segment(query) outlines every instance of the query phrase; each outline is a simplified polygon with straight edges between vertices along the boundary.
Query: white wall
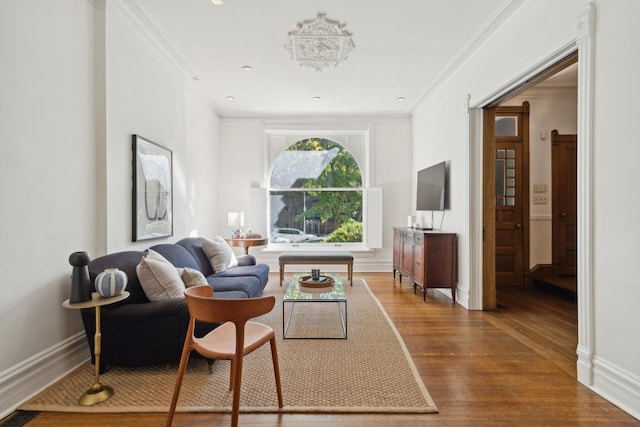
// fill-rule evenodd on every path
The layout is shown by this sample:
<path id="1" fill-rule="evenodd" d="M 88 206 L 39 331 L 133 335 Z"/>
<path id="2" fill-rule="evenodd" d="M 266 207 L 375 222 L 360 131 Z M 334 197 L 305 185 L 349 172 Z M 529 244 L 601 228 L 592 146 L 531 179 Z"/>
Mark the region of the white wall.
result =
<path id="1" fill-rule="evenodd" d="M 178 210 L 184 210 L 181 217 L 183 234 L 177 234 L 179 238 L 190 236 L 210 236 L 215 235 L 217 218 L 224 213 L 220 208 L 221 198 L 219 194 L 220 182 L 217 171 L 224 158 L 219 154 L 220 140 L 219 136 L 220 128 L 219 118 L 211 111 L 210 107 L 194 90 L 187 91 L 185 131 L 186 135 L 185 146 L 185 151 L 177 163 L 174 182 L 177 191 L 184 193 L 185 205 Z"/>
<path id="2" fill-rule="evenodd" d="M 186 236 L 208 234 L 212 231 L 212 218 L 216 215 L 217 205 L 215 198 L 216 159 L 215 155 L 219 119 L 191 85 L 191 81 L 164 51 L 162 45 L 148 36 L 147 32 L 118 1 L 107 5 L 106 30 L 107 37 L 106 58 L 106 93 L 107 177 L 107 253 L 134 247 L 143 249 L 159 241 L 132 243 L 131 197 L 122 197 L 130 194 L 132 158 L 131 135 L 138 134 L 173 151 L 173 237 L 166 240 L 175 241 Z"/>
<path id="3" fill-rule="evenodd" d="M 79 312 L 63 308 L 61 302 L 69 297 L 71 267 L 67 259 L 73 251 L 88 251 L 94 258 L 109 252 L 133 248 L 142 249 L 160 242 L 177 240 L 188 235 L 212 233 L 217 209 L 215 177 L 219 119 L 189 80 L 159 44 L 149 38 L 119 1 L 100 2 L 71 0 L 45 1 L 0 1 L 0 59 L 0 195 L 0 225 L 3 244 L 0 249 L 0 341 L 0 419 L 22 401 L 90 356 Z M 131 242 L 132 134 L 137 133 L 173 150 L 174 170 L 174 237 L 135 244 Z"/>
<path id="4" fill-rule="evenodd" d="M 605 1 L 596 2 L 597 17 L 596 24 L 595 53 L 597 60 L 594 72 L 595 79 L 594 162 L 594 195 L 595 201 L 594 226 L 595 257 L 593 266 L 595 287 L 594 292 L 596 328 L 595 333 L 595 358 L 596 372 L 594 381 L 603 393 L 616 401 L 625 397 L 618 387 L 627 383 L 635 393 L 627 396 L 636 401 L 634 416 L 640 419 L 640 394 L 637 387 L 640 382 L 640 340 L 635 339 L 637 327 L 640 323 L 640 287 L 638 283 L 637 267 L 640 263 L 638 244 L 640 224 L 636 215 L 640 209 L 640 193 L 637 188 L 640 177 L 640 146 L 635 125 L 640 114 L 640 105 L 637 101 L 640 85 L 637 75 L 640 68 L 640 49 L 622 49 L 634 40 L 640 39 L 640 29 L 637 24 L 637 18 L 640 14 L 640 2 L 632 0 Z M 616 381 L 610 380 L 619 369 L 623 374 Z"/>
<path id="5" fill-rule="evenodd" d="M 640 341 L 626 332 L 640 323 L 640 288 L 637 284 L 635 267 L 640 263 L 640 251 L 636 250 L 640 227 L 635 217 L 640 205 L 640 197 L 635 185 L 640 178 L 637 161 L 640 156 L 640 145 L 635 143 L 633 123 L 640 113 L 636 95 L 640 92 L 640 83 L 636 77 L 640 64 L 640 50 L 622 48 L 640 37 L 640 29 L 634 23 L 640 12 L 640 3 L 633 0 L 595 1 L 595 47 L 593 144 L 594 148 L 593 183 L 594 194 L 592 243 L 594 248 L 593 282 L 592 295 L 578 295 L 578 299 L 594 297 L 593 312 L 582 315 L 593 323 L 591 342 L 580 343 L 587 348 L 591 378 L 586 379 L 589 386 L 635 416 L 640 418 Z M 456 70 L 449 73 L 440 87 L 428 93 L 414 112 L 414 169 L 442 159 L 451 160 L 453 165 L 465 165 L 465 153 L 468 137 L 462 134 L 467 114 L 460 106 L 470 93 L 472 106 L 487 99 L 534 66 L 576 41 L 578 18 L 586 6 L 581 0 L 567 1 L 536 0 L 527 2 L 498 32 L 481 46 Z M 458 182 L 452 182 L 452 219 L 446 221 L 446 229 L 465 234 L 465 193 L 475 191 L 476 187 L 457 177 Z M 460 277 L 469 278 L 469 267 L 461 263 Z M 479 287 L 480 283 L 460 283 L 459 287 Z"/>
<path id="6" fill-rule="evenodd" d="M 227 119 L 222 120 L 220 136 L 220 158 L 225 159 L 219 167 L 220 182 L 226 183 L 219 188 L 220 196 L 219 209 L 225 216 L 217 218 L 216 229 L 222 236 L 231 233 L 226 222 L 226 212 L 237 211 L 245 211 L 245 227 L 252 227 L 250 189 L 265 185 L 265 125 L 301 130 L 308 129 L 337 130 L 348 128 L 370 129 L 370 165 L 371 171 L 370 186 L 383 188 L 383 248 L 377 249 L 372 253 L 354 253 L 354 268 L 360 271 L 391 271 L 393 226 L 405 226 L 407 216 L 412 212 L 410 191 L 412 175 L 410 168 L 411 126 L 408 117 L 343 117 L 337 118 L 316 117 L 312 118 L 281 118 L 277 120 Z M 261 262 L 269 264 L 272 269 L 278 269 L 277 254 L 254 247 L 251 252 Z"/>
<path id="7" fill-rule="evenodd" d="M 265 153 L 263 127 L 262 121 L 258 120 L 244 119 L 240 120 L 224 119 L 220 125 L 220 144 L 218 154 L 223 161 L 218 166 L 216 182 L 223 184 L 218 186 L 219 196 L 219 215 L 213 225 L 215 232 L 223 236 L 230 236 L 231 230 L 228 226 L 227 212 L 244 212 L 245 216 L 244 222 L 246 228 L 256 229 L 255 223 L 261 219 L 251 217 L 251 188 L 264 187 Z M 254 248 L 251 254 L 257 254 Z"/>
<path id="8" fill-rule="evenodd" d="M 56 346 L 81 330 L 79 313 L 63 308 L 61 304 L 69 295 L 71 267 L 68 262 L 69 254 L 75 251 L 96 251 L 95 140 L 94 118 L 93 19 L 93 8 L 85 1 L 4 1 L 0 3 L 0 59 L 0 192 L 2 199 L 0 207 L 0 340 L 3 346 L 0 355 L 0 387 L 4 386 L 10 369 L 40 357 L 41 352 Z M 1 396 L 0 401 L 10 401 L 12 394 Z"/>

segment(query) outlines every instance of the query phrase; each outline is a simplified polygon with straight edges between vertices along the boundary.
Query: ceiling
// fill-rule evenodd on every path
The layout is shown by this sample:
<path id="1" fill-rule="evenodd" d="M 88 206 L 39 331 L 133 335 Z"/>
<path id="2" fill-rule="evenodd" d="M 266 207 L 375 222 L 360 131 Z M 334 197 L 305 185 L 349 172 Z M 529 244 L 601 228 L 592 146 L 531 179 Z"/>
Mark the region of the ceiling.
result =
<path id="1" fill-rule="evenodd" d="M 261 117 L 285 114 L 407 114 L 450 68 L 487 35 L 490 29 L 506 19 L 523 0 L 394 0 L 228 0 L 220 7 L 207 0 L 133 0 L 125 5 L 161 42 L 197 88 L 203 92 L 221 117 Z M 321 71 L 301 66 L 291 58 L 284 46 L 288 39 L 288 33 L 303 21 L 315 19 L 318 13 L 325 13 L 327 19 L 339 21 L 351 35 L 355 46 L 345 61 Z M 247 64 L 253 71 L 242 70 Z"/>

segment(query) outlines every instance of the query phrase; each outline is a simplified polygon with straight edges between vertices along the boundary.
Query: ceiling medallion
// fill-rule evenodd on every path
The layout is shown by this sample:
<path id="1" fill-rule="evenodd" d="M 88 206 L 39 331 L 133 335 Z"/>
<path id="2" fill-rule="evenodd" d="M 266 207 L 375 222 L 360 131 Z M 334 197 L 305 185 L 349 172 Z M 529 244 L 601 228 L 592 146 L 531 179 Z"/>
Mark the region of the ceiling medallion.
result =
<path id="1" fill-rule="evenodd" d="M 331 65 L 336 66 L 342 61 L 347 59 L 347 55 L 355 46 L 351 38 L 351 34 L 344 30 L 344 24 L 326 18 L 324 14 L 319 13 L 315 20 L 308 20 L 298 24 L 296 30 L 289 32 L 287 42 L 284 47 L 290 54 L 291 58 L 299 62 L 300 66 L 307 66 L 319 71 Z"/>

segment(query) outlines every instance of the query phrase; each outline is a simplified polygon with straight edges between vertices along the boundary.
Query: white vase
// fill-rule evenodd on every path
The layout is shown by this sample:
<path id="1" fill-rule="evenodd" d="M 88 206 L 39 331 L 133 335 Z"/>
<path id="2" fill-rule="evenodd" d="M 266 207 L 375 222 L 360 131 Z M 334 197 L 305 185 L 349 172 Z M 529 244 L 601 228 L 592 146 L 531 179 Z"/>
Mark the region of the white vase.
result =
<path id="1" fill-rule="evenodd" d="M 116 268 L 108 268 L 96 277 L 95 284 L 96 291 L 103 297 L 111 297 L 119 295 L 125 290 L 128 280 L 126 273 Z"/>

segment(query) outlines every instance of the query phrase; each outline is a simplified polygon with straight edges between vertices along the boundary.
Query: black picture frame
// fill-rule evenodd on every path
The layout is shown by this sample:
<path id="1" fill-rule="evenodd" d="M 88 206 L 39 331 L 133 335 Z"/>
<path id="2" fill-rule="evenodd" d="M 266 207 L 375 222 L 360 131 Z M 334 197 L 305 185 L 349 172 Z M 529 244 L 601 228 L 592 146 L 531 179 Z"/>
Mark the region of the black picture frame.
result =
<path id="1" fill-rule="evenodd" d="M 132 242 L 173 236 L 173 183 L 172 150 L 162 146 L 139 135 L 134 134 L 132 137 L 133 169 L 132 204 Z"/>

